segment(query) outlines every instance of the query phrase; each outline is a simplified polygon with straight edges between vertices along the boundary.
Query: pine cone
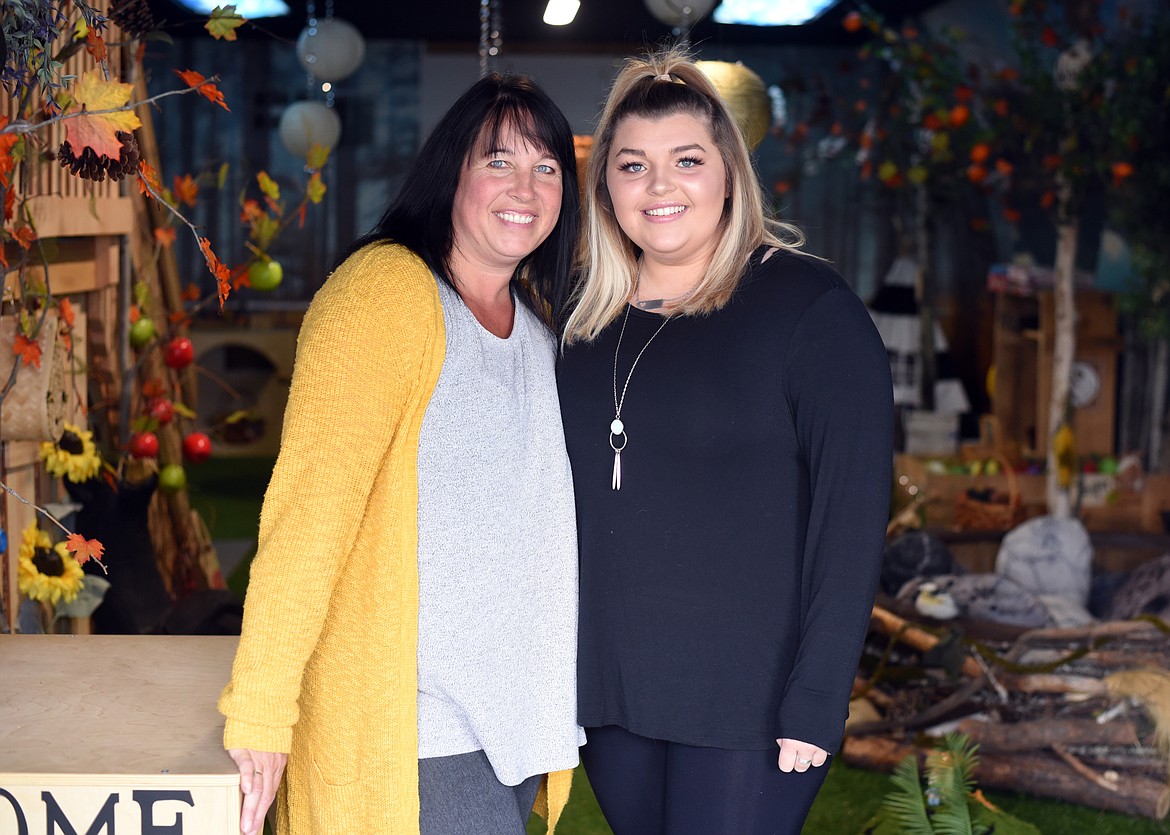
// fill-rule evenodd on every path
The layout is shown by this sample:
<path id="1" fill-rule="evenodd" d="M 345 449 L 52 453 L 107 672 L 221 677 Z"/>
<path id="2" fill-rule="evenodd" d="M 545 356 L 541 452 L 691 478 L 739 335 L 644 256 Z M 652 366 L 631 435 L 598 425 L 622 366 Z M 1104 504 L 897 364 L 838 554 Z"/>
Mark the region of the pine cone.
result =
<path id="1" fill-rule="evenodd" d="M 154 19 L 146 0 L 115 0 L 111 5 L 109 15 L 111 20 L 116 24 L 126 33 L 135 37 L 140 37 L 156 29 L 159 25 Z"/>
<path id="2" fill-rule="evenodd" d="M 133 134 L 125 131 L 119 131 L 114 134 L 122 144 L 118 160 L 112 160 L 105 155 L 98 157 L 91 147 L 86 146 L 78 157 L 68 141 L 64 141 L 59 149 L 58 156 L 61 166 L 69 169 L 71 173 L 82 178 L 100 182 L 104 181 L 107 175 L 115 182 L 136 171 L 140 160 L 140 152 Z"/>

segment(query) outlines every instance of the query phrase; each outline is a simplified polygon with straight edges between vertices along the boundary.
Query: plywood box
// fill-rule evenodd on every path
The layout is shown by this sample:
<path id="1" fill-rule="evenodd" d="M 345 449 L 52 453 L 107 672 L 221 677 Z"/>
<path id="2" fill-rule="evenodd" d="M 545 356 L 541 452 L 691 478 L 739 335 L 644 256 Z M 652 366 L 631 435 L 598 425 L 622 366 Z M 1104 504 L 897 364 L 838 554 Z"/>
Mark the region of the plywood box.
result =
<path id="1" fill-rule="evenodd" d="M 0 749 L 0 833 L 117 831 L 118 835 L 142 835 L 165 832 L 171 835 L 239 835 L 240 798 L 238 769 L 222 748 L 223 719 L 214 708 L 219 694 L 227 680 L 238 637 L 139 636 L 10 636 L 0 638 Z"/>

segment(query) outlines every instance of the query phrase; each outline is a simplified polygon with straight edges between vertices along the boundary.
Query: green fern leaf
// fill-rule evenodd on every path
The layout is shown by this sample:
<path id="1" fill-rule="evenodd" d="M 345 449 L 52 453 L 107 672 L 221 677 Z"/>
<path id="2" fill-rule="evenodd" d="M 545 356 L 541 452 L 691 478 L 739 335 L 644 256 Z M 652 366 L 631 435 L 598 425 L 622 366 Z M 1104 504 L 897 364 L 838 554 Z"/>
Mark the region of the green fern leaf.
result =
<path id="1" fill-rule="evenodd" d="M 900 823 L 902 835 L 935 835 L 923 795 L 916 755 L 909 755 L 898 764 L 890 779 L 893 789 L 885 796 L 884 805 Z"/>

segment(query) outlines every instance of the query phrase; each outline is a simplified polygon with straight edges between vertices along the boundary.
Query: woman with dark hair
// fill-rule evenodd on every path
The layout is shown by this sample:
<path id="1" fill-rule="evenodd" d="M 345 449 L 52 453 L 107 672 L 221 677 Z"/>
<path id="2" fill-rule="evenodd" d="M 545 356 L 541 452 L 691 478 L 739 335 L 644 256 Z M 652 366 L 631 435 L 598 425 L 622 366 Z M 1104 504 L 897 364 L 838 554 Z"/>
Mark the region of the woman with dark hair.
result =
<path id="1" fill-rule="evenodd" d="M 252 566 L 239 651 L 218 708 L 226 716 L 225 745 L 241 771 L 243 833 L 258 832 L 274 798 L 278 833 L 521 834 L 546 774 L 540 806 L 553 826 L 565 801 L 583 734 L 575 719 L 576 541 L 571 482 L 554 379 L 555 324 L 567 296 L 578 209 L 575 157 L 568 123 L 546 94 L 527 78 L 491 75 L 474 84 L 439 121 L 378 227 L 348 250 L 312 302 L 301 330 L 279 456 L 263 504 L 258 553 Z"/>
<path id="2" fill-rule="evenodd" d="M 743 135 L 710 81 L 685 54 L 675 51 L 627 61 L 613 84 L 596 130 L 586 177 L 586 255 L 578 300 L 567 322 L 558 380 L 578 511 L 580 562 L 579 714 L 589 739 L 581 757 L 603 812 L 617 835 L 797 835 L 841 740 L 856 669 L 872 606 L 884 543 L 892 454 L 892 395 L 887 355 L 864 305 L 825 260 L 800 252 L 798 231 L 768 219 Z"/>

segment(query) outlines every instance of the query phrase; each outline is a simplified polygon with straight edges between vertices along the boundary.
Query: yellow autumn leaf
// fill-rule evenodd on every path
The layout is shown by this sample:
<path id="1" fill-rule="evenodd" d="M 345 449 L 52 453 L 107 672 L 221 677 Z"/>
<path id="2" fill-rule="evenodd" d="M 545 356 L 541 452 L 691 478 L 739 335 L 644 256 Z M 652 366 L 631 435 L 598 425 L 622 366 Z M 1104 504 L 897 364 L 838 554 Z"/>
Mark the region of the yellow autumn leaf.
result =
<path id="1" fill-rule="evenodd" d="M 268 175 L 266 171 L 260 171 L 257 175 L 257 182 L 262 193 L 273 201 L 280 201 L 280 192 L 278 184 Z"/>
<path id="2" fill-rule="evenodd" d="M 322 180 L 319 172 L 314 172 L 311 176 L 306 187 L 306 197 L 314 204 L 319 204 L 324 196 L 327 188 Z"/>
<path id="3" fill-rule="evenodd" d="M 237 37 L 236 29 L 243 25 L 248 20 L 237 13 L 236 5 L 216 6 L 211 13 L 204 27 L 216 40 L 236 41 Z"/>
<path id="4" fill-rule="evenodd" d="M 98 157 L 106 156 L 115 160 L 120 157 L 121 144 L 115 134 L 121 131 L 132 132 L 141 126 L 140 118 L 131 110 L 89 115 L 99 111 L 117 110 L 124 107 L 130 99 L 133 88 L 131 84 L 105 80 L 101 71 L 95 68 L 82 76 L 73 88 L 73 100 L 69 113 L 85 112 L 81 115 L 65 119 L 66 137 L 76 156 L 80 157 L 85 147 L 91 147 Z"/>
<path id="5" fill-rule="evenodd" d="M 307 154 L 306 167 L 314 171 L 322 169 L 325 165 L 330 154 L 331 147 L 314 143 L 310 148 Z"/>

